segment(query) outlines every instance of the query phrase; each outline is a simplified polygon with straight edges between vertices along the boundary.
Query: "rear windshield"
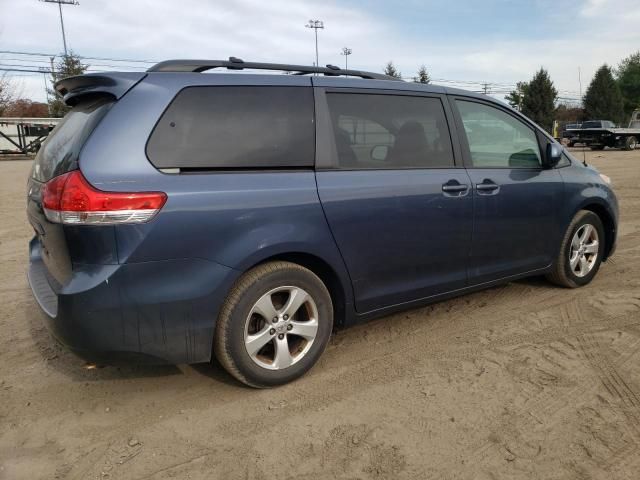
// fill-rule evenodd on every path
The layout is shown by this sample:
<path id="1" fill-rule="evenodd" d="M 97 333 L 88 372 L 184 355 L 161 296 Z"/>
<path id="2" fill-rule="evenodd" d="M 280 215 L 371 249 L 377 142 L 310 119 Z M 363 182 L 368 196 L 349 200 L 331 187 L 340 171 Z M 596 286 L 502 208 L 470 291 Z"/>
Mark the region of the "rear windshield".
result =
<path id="1" fill-rule="evenodd" d="M 205 169 L 223 168 L 227 169 L 246 168 L 289 168 L 312 167 L 314 163 L 314 130 L 313 93 L 311 87 L 249 86 L 213 86 L 209 87 L 187 87 L 178 94 L 158 122 L 148 142 L 147 149 L 148 158 L 156 168 Z"/>
<path id="2" fill-rule="evenodd" d="M 77 163 L 80 150 L 91 133 L 113 103 L 112 99 L 105 97 L 83 102 L 74 107 L 52 131 L 40 149 L 35 159 L 32 174 L 33 178 L 41 182 L 45 182 L 54 177 L 77 168 Z"/>

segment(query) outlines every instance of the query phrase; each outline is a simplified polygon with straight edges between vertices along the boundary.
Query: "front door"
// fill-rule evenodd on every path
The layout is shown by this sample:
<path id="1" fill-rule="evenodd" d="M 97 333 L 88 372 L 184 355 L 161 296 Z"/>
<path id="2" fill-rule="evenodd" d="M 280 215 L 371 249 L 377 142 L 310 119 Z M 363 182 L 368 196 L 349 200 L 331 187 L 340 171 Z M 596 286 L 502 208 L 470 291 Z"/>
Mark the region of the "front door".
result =
<path id="1" fill-rule="evenodd" d="M 544 169 L 542 163 L 541 136 L 525 121 L 506 109 L 487 103 L 466 98 L 458 98 L 453 102 L 457 111 L 466 163 L 473 187 L 474 209 L 473 239 L 469 269 L 469 284 L 477 284 L 548 267 L 557 253 L 557 227 L 563 193 L 563 181 L 557 169 Z"/>

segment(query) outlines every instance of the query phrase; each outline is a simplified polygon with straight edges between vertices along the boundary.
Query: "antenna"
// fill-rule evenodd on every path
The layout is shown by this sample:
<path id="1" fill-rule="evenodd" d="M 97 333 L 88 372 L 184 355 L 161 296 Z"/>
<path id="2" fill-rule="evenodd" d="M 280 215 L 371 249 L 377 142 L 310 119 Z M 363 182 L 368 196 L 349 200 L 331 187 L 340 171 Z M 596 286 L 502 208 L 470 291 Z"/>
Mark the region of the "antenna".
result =
<path id="1" fill-rule="evenodd" d="M 79 2 L 76 0 L 40 0 L 41 2 L 58 4 L 60 17 L 62 36 L 63 40 L 64 52 L 65 57 L 68 56 L 66 38 L 62 10 L 62 5 L 79 5 Z"/>
<path id="2" fill-rule="evenodd" d="M 579 84 L 580 100 L 580 108 L 583 109 L 583 99 L 582 90 L 581 73 L 581 69 L 579 65 L 578 68 L 578 80 Z M 582 150 L 583 154 L 583 162 L 584 166 L 587 166 L 585 145 L 583 144 Z M 584 119 L 581 120 L 584 121 Z"/>

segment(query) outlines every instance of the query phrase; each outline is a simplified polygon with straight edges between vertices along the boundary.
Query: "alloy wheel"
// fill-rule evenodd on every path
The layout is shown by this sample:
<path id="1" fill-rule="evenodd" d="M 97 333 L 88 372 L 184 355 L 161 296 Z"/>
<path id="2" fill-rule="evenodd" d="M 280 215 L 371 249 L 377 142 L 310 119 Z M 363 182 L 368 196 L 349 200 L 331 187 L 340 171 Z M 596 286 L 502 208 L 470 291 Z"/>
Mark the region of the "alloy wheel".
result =
<path id="1" fill-rule="evenodd" d="M 254 362 L 261 367 L 272 370 L 279 370 L 284 369 L 294 364 L 304 357 L 311 347 L 318 332 L 318 310 L 316 304 L 311 295 L 301 288 L 293 286 L 283 286 L 271 290 L 259 298 L 252 308 L 246 320 L 244 340 L 247 353 Z"/>
<path id="2" fill-rule="evenodd" d="M 584 277 L 590 273 L 596 264 L 599 252 L 599 238 L 597 229 L 592 224 L 584 224 L 576 231 L 571 242 L 569 263 L 573 274 L 580 278 Z"/>

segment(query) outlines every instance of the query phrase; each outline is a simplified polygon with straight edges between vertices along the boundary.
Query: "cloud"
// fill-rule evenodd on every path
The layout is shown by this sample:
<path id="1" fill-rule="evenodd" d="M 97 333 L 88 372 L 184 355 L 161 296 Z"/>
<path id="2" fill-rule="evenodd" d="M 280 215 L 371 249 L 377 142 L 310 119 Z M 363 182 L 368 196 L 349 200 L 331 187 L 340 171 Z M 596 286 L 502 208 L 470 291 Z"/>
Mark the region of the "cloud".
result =
<path id="1" fill-rule="evenodd" d="M 640 46 L 640 11 L 635 0 L 567 0 L 561 12 L 553 0 L 518 3 L 504 0 L 488 0 L 482 9 L 472 2 L 450 4 L 428 0 L 410 0 L 399 7 L 393 3 L 357 0 L 325 1 L 250 0 L 218 1 L 85 0 L 78 6 L 63 8 L 69 46 L 82 55 L 115 58 L 161 59 L 174 58 L 225 58 L 232 55 L 249 60 L 311 64 L 315 55 L 313 32 L 304 26 L 309 19 L 323 19 L 326 28 L 319 31 L 320 63 L 344 64 L 340 49 L 346 45 L 354 50 L 349 62 L 351 67 L 379 71 L 391 59 L 406 76 L 412 76 L 421 64 L 425 64 L 434 78 L 483 81 L 506 85 L 529 79 L 541 65 L 548 69 L 559 90 L 575 94 L 579 90 L 577 72 L 580 65 L 585 89 L 591 76 L 602 63 L 614 65 Z M 62 51 L 57 6 L 34 1 L 0 1 L 0 43 L 4 49 L 41 52 Z M 43 78 L 37 75 L 21 77 L 25 92 L 35 98 L 44 99 Z M 9 56 L 0 54 L 0 63 L 6 63 Z M 110 62 L 91 61 L 97 67 Z"/>

